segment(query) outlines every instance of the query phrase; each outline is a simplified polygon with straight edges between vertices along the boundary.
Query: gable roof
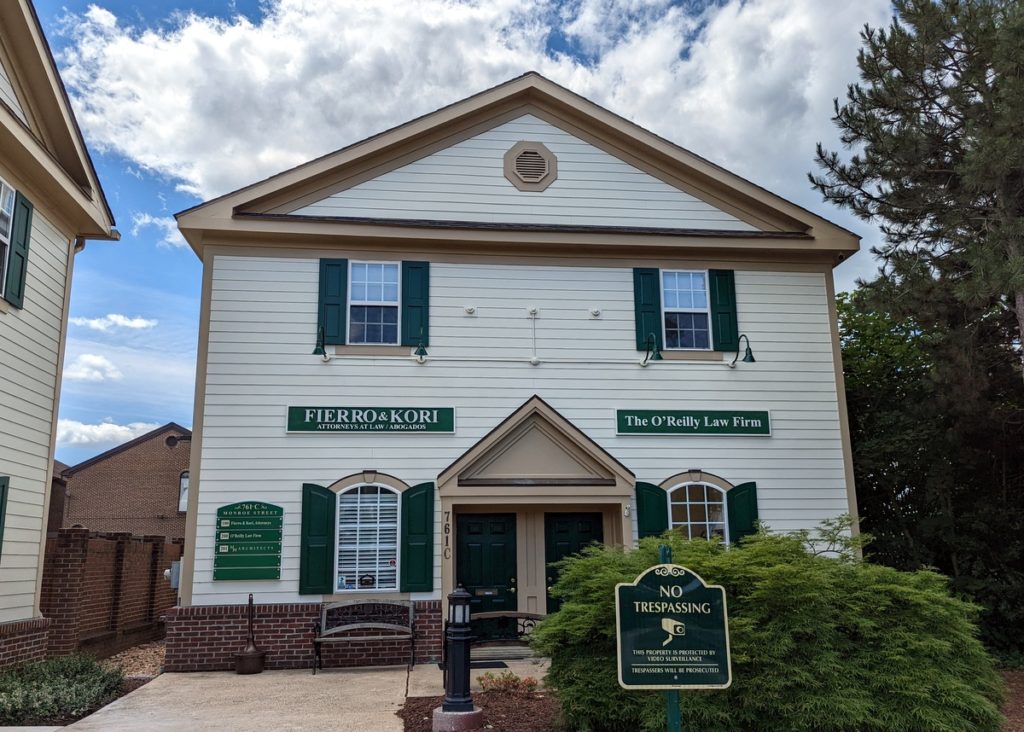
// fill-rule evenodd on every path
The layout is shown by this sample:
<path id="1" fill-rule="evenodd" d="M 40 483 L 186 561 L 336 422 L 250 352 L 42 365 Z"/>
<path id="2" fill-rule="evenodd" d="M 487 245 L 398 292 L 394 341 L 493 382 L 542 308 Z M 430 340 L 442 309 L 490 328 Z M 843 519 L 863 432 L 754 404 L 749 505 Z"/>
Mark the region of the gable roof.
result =
<path id="1" fill-rule="evenodd" d="M 548 436 L 556 441 L 563 440 L 567 447 L 564 454 L 585 472 L 593 473 L 583 478 L 563 477 L 539 478 L 532 482 L 543 484 L 570 483 L 580 485 L 614 483 L 616 478 L 629 483 L 635 474 L 538 395 L 534 395 L 481 438 L 439 474 L 437 482 L 440 487 L 457 477 L 460 484 L 516 483 L 515 478 L 478 479 L 477 475 L 485 472 L 488 465 L 522 436 L 522 427 L 539 417 L 552 431 Z M 465 472 L 469 480 L 462 479 Z"/>
<path id="2" fill-rule="evenodd" d="M 601 107 L 532 71 L 495 87 L 344 148 L 176 214 L 180 230 L 200 256 L 207 233 L 276 233 L 324 235 L 444 238 L 432 229 L 493 229 L 497 226 L 473 222 L 428 222 L 420 220 L 380 220 L 364 217 L 318 217 L 293 215 L 302 205 L 419 159 L 523 114 L 532 114 L 701 199 L 752 224 L 757 231 L 728 232 L 656 229 L 620 231 L 620 227 L 503 225 L 502 229 L 563 233 L 598 232 L 755 239 L 788 239 L 800 242 L 798 247 L 850 254 L 859 249 L 858 236 Z"/>
<path id="3" fill-rule="evenodd" d="M 147 441 L 171 431 L 179 432 L 183 437 L 191 439 L 192 432 L 172 421 L 162 426 L 129 441 L 119 445 L 62 471 L 61 475 L 66 478 L 83 469 L 96 464 Z"/>
<path id="4" fill-rule="evenodd" d="M 0 147 L 4 152 L 4 161 L 26 176 L 35 176 L 32 181 L 46 198 L 76 230 L 75 234 L 83 238 L 102 239 L 118 239 L 113 215 L 105 196 L 44 32 L 30 0 L 8 0 L 0 3 L 0 56 L 21 110 L 15 110 L 0 97 Z"/>

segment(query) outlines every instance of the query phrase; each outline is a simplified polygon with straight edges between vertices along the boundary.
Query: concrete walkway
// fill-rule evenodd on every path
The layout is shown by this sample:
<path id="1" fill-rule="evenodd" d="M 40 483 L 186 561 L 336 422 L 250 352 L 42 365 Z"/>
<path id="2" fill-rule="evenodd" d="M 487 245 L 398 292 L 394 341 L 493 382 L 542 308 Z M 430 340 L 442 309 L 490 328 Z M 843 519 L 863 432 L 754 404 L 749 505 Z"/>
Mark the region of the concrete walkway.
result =
<path id="1" fill-rule="evenodd" d="M 215 730 L 221 732 L 322 730 L 364 732 L 402 732 L 404 726 L 395 713 L 405 701 L 409 671 L 403 666 L 349 670 L 325 670 L 313 676 L 309 670 L 271 671 L 249 676 L 223 672 L 203 673 L 166 673 L 93 714 L 65 728 L 77 732 L 150 732 Z M 439 679 L 441 673 L 431 666 Z"/>

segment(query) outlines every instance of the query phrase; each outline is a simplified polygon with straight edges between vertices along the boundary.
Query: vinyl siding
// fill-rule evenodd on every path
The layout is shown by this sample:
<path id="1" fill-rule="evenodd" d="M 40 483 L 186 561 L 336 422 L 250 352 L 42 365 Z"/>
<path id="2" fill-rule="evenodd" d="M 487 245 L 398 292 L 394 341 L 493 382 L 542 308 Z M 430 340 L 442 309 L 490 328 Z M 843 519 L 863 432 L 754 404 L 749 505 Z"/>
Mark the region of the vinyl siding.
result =
<path id="1" fill-rule="evenodd" d="M 27 124 L 27 120 L 23 109 L 14 90 L 11 80 L 6 69 L 2 63 L 0 63 L 0 101 L 6 104 L 23 123 Z"/>
<path id="2" fill-rule="evenodd" d="M 632 277 L 630 268 L 579 267 L 431 262 L 431 361 L 422 366 L 409 359 L 336 358 L 328 364 L 311 355 L 315 335 L 318 265 L 316 259 L 218 256 L 214 260 L 200 481 L 193 604 L 241 603 L 252 590 L 260 602 L 310 601 L 297 595 L 302 482 L 328 484 L 370 466 L 412 484 L 434 480 L 443 469 L 535 393 L 539 395 L 645 481 L 659 483 L 673 474 L 698 467 L 736 483 L 757 480 L 761 518 L 779 532 L 814 527 L 819 521 L 848 511 L 824 274 L 737 270 L 736 283 L 740 331 L 749 334 L 758 363 L 729 370 L 723 363 L 666 361 L 641 369 L 634 339 Z M 285 507 L 281 582 L 211 582 L 215 508 L 239 500 L 263 500 Z M 287 405 L 455 406 L 456 435 L 291 434 L 284 433 Z M 687 408 L 770 409 L 772 437 L 685 437 L 615 436 L 615 408 Z M 526 362 L 533 352 L 532 322 L 525 316 L 527 306 L 539 307 L 536 337 L 540 366 Z M 435 551 L 436 588 L 440 587 L 440 555 Z M 478 308 L 475 317 L 464 313 L 468 304 Z M 590 309 L 601 308 L 601 318 L 591 318 Z"/>
<path id="3" fill-rule="evenodd" d="M 644 172 L 590 144 L 534 116 L 528 114 L 440 151 L 292 212 L 299 215 L 509 223 L 684 228 L 753 231 L 754 227 Z M 517 141 L 541 142 L 557 157 L 558 177 L 544 192 L 521 192 L 504 177 L 503 156 Z"/>
<path id="4" fill-rule="evenodd" d="M 37 204 L 34 213 L 29 255 L 24 309 L 9 308 L 0 314 L 0 438 L 0 474 L 11 478 L 0 566 L 0 623 L 33 617 L 37 567 L 45 520 L 43 509 L 51 451 L 50 443 L 64 301 L 69 240 L 60 233 Z"/>

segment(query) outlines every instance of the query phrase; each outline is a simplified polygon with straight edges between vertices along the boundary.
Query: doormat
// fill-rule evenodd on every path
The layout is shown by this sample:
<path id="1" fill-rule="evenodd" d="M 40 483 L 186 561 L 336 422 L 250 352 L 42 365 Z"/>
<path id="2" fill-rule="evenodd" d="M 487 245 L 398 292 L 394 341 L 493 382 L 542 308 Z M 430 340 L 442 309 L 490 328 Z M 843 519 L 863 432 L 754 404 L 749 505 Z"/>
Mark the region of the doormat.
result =
<path id="1" fill-rule="evenodd" d="M 471 669 L 493 669 L 508 668 L 507 664 L 502 661 L 473 661 L 470 665 Z"/>

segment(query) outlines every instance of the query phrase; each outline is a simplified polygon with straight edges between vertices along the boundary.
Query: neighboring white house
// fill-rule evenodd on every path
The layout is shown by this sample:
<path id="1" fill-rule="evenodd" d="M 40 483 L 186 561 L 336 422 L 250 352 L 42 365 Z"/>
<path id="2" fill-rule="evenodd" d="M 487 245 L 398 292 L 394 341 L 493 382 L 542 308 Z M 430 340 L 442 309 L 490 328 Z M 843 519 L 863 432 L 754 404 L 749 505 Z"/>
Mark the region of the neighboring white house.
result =
<path id="1" fill-rule="evenodd" d="M 39 613 L 46 524 L 74 254 L 84 246 L 85 239 L 111 239 L 117 236 L 110 212 L 34 9 L 27 0 L 6 0 L 0 4 L 0 667 L 40 657 L 45 652 L 47 622 Z"/>
<path id="2" fill-rule="evenodd" d="M 553 610 L 550 563 L 594 540 L 626 545 L 672 526 L 694 538 L 716 535 L 735 543 L 761 520 L 775 531 L 797 530 L 856 510 L 831 269 L 859 249 L 857 236 L 531 73 L 374 137 L 178 215 L 179 228 L 205 264 L 186 549 L 180 607 L 169 620 L 168 669 L 230 667 L 225 637 L 240 621 L 249 592 L 280 624 L 268 640 L 276 666 L 308 664 L 309 629 L 324 601 L 399 600 L 415 607 L 417 656 L 437 654 L 441 599 L 459 583 L 471 590 L 474 611 L 537 616 Z M 384 663 L 396 658 L 390 640 L 336 657 L 338 663 Z M 502 624 L 497 621 L 479 631 L 502 636 Z"/>

